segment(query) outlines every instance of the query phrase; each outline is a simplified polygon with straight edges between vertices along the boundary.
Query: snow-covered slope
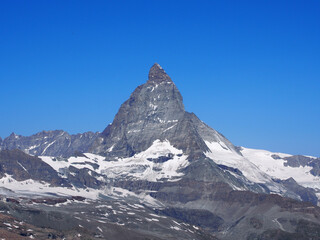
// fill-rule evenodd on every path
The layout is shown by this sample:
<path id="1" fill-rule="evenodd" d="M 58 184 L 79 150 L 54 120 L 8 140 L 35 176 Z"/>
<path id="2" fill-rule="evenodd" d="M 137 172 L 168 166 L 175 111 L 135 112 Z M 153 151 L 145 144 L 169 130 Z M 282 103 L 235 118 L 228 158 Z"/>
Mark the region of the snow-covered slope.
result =
<path id="1" fill-rule="evenodd" d="M 25 196 L 25 195 L 29 196 L 35 195 L 39 196 L 44 195 L 50 195 L 70 196 L 74 195 L 81 196 L 88 198 L 94 199 L 98 198 L 100 191 L 93 189 L 88 188 L 84 189 L 72 187 L 62 187 L 52 186 L 48 183 L 31 179 L 29 179 L 22 181 L 18 181 L 10 175 L 7 175 L 0 179 L 0 188 L 7 189 L 14 191 L 15 195 L 21 196 Z"/>
<path id="2" fill-rule="evenodd" d="M 288 165 L 285 158 L 292 157 L 293 155 L 281 153 L 274 153 L 269 151 L 263 150 L 252 149 L 241 147 L 240 154 L 227 146 L 222 142 L 211 142 L 205 141 L 210 150 L 204 154 L 216 163 L 239 169 L 248 180 L 257 183 L 263 183 L 269 185 L 274 185 L 275 183 L 273 179 L 285 180 L 292 177 L 297 183 L 305 187 L 309 187 L 317 190 L 320 189 L 320 177 L 311 174 L 312 167 L 307 165 L 294 167 Z M 279 189 L 270 189 L 275 192 L 279 192 Z"/>
<path id="3" fill-rule="evenodd" d="M 245 158 L 237 152 L 229 148 L 222 142 L 211 142 L 205 141 L 210 151 L 206 152 L 206 156 L 208 157 L 218 164 L 222 164 L 231 167 L 239 169 L 248 180 L 259 183 L 263 183 L 271 181 L 270 177 L 262 171 L 255 165 L 247 159 Z"/>
<path id="4" fill-rule="evenodd" d="M 310 171 L 312 170 L 312 166 L 301 166 L 293 167 L 285 164 L 289 161 L 283 158 L 294 156 L 293 155 L 281 153 L 274 153 L 269 151 L 245 148 L 241 148 L 241 152 L 245 159 L 247 159 L 261 170 L 271 176 L 271 177 L 283 180 L 287 179 L 291 177 L 298 183 L 303 186 L 312 188 L 316 189 L 320 189 L 320 177 L 312 175 Z M 277 155 L 277 158 L 273 157 Z"/>
<path id="5" fill-rule="evenodd" d="M 167 141 L 156 140 L 148 149 L 133 156 L 128 158 L 121 158 L 111 161 L 106 161 L 104 157 L 95 154 L 87 153 L 83 153 L 84 156 L 76 157 L 71 157 L 66 161 L 61 159 L 60 161 L 53 157 L 42 156 L 41 159 L 48 164 L 63 176 L 65 177 L 66 170 L 71 166 L 80 169 L 86 168 L 90 170 L 89 174 L 95 172 L 101 175 L 105 176 L 109 179 L 122 179 L 120 178 L 128 179 L 154 181 L 162 181 L 166 180 L 171 181 L 176 181 L 184 174 L 180 171 L 190 163 L 187 160 L 187 155 L 184 155 L 181 150 L 175 148 Z"/>
<path id="6" fill-rule="evenodd" d="M 122 180 L 131 181 L 145 180 L 151 182 L 163 182 L 167 181 L 171 182 L 180 180 L 183 175 L 182 170 L 189 165 L 186 155 L 180 150 L 173 147 L 169 141 L 164 141 L 156 140 L 148 149 L 133 156 L 128 158 L 121 158 L 111 161 L 106 161 L 105 157 L 90 153 L 84 153 L 77 157 L 61 158 L 46 156 L 40 156 L 41 160 L 53 168 L 58 173 L 59 177 L 70 180 L 71 186 L 67 187 L 59 186 L 54 186 L 47 182 L 32 179 L 28 179 L 21 181 L 16 180 L 14 176 L 6 174 L 0 179 L 0 188 L 12 190 L 18 196 L 46 195 L 73 196 L 74 195 L 92 199 L 98 199 L 105 196 L 109 198 L 134 198 L 148 205 L 155 206 L 162 205 L 145 192 L 137 194 L 122 188 L 108 185 L 108 182 L 115 180 Z M 79 172 L 72 170 L 74 168 L 80 171 L 85 170 L 90 177 L 102 183 L 96 188 L 85 185 L 82 187 L 77 187 L 72 179 L 74 177 L 79 179 Z M 80 178 L 88 179 L 86 175 L 81 175 Z"/>

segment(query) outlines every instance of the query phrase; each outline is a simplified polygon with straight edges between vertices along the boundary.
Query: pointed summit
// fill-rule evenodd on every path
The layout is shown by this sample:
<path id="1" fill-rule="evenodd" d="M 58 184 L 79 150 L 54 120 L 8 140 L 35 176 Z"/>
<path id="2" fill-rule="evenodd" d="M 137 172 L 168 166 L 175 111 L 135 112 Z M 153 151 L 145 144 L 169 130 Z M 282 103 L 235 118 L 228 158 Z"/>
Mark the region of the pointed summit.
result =
<path id="1" fill-rule="evenodd" d="M 9 135 L 9 139 L 10 138 L 16 139 L 20 137 L 20 136 L 13 132 Z"/>
<path id="2" fill-rule="evenodd" d="M 155 63 L 151 68 L 149 72 L 148 79 L 148 83 L 153 82 L 158 84 L 162 82 L 172 82 L 171 78 L 168 75 L 158 63 Z"/>
<path id="3" fill-rule="evenodd" d="M 130 157 L 147 149 L 156 141 L 169 141 L 172 146 L 181 150 L 192 159 L 205 158 L 204 152 L 210 151 L 205 142 L 222 142 L 230 148 L 234 149 L 234 147 L 230 142 L 217 132 L 207 126 L 194 115 L 185 111 L 181 94 L 171 79 L 164 71 L 159 64 L 154 64 L 150 70 L 149 75 L 149 80 L 144 84 L 137 87 L 128 100 L 122 104 L 111 125 L 108 125 L 96 140 L 90 149 L 91 152 L 104 155 L 110 160 L 120 158 Z"/>

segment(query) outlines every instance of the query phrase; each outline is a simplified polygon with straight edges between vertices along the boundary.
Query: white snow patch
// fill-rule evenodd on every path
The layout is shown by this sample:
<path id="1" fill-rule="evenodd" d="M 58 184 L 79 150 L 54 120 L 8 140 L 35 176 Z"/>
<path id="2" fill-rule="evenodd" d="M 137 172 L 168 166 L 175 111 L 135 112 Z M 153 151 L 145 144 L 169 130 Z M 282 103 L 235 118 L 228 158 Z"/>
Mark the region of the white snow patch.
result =
<path id="1" fill-rule="evenodd" d="M 174 223 L 180 226 L 181 224 L 173 220 L 172 220 Z"/>
<path id="2" fill-rule="evenodd" d="M 281 158 L 287 157 L 292 155 L 281 153 L 274 153 L 269 151 L 245 148 L 241 147 L 241 152 L 242 156 L 234 150 L 229 148 L 226 144 L 221 141 L 219 142 L 213 142 L 205 141 L 210 151 L 206 152 L 206 156 L 210 158 L 216 163 L 239 169 L 248 180 L 257 183 L 267 183 L 270 189 L 275 192 L 280 192 L 281 186 L 273 181 L 272 178 L 277 178 L 283 180 L 287 179 L 291 177 L 302 186 L 316 189 L 320 189 L 320 177 L 314 177 L 309 171 L 313 168 L 308 166 L 292 167 L 283 165 L 288 161 Z M 280 159 L 274 159 L 271 155 L 278 155 Z"/>
<path id="3" fill-rule="evenodd" d="M 177 125 L 177 123 L 173 125 L 164 130 L 163 133 L 171 129 Z"/>
<path id="4" fill-rule="evenodd" d="M 148 215 L 155 217 L 160 217 L 158 215 L 154 214 L 152 214 L 152 213 Z"/>
<path id="5" fill-rule="evenodd" d="M 276 217 L 275 219 L 271 220 L 276 223 L 282 231 L 286 231 L 285 230 L 282 225 L 278 220 Z"/>
<path id="6" fill-rule="evenodd" d="M 131 198 L 136 198 L 139 202 L 149 206 L 152 207 L 159 207 L 163 205 L 155 199 L 153 198 L 149 195 L 145 193 L 136 194 L 128 190 L 117 187 L 111 187 L 113 188 L 108 188 L 103 190 L 102 194 L 118 199 Z M 113 210 L 115 213 L 116 214 L 115 210 Z"/>
<path id="7" fill-rule="evenodd" d="M 178 231 L 181 230 L 179 227 L 175 226 L 170 226 L 170 229 L 173 229 Z"/>
<path id="8" fill-rule="evenodd" d="M 98 220 L 97 221 L 97 222 L 104 223 L 106 223 L 106 221 Z"/>
<path id="9" fill-rule="evenodd" d="M 11 175 L 5 175 L 4 177 L 0 179 L 0 187 L 4 187 L 14 191 L 17 193 L 24 194 L 45 194 L 52 193 L 61 195 L 70 196 L 74 195 L 81 196 L 86 198 L 97 199 L 101 191 L 94 189 L 86 188 L 88 189 L 78 189 L 74 187 L 68 187 L 70 188 L 62 187 L 51 187 L 49 183 L 41 182 L 30 179 L 23 181 L 18 181 L 14 179 Z"/>
<path id="10" fill-rule="evenodd" d="M 271 155 L 277 155 L 281 158 L 287 157 L 292 155 L 280 153 L 275 153 L 264 150 L 251 149 L 247 148 L 242 148 L 241 152 L 245 158 L 249 160 L 250 162 L 254 164 L 262 171 L 266 173 L 272 177 L 284 180 L 292 177 L 296 182 L 305 187 L 320 189 L 320 178 L 317 176 L 313 176 L 310 172 L 312 167 L 308 166 L 292 167 L 283 165 L 288 161 L 284 159 L 274 159 Z"/>
<path id="11" fill-rule="evenodd" d="M 150 107 L 154 110 L 156 110 L 158 106 L 151 103 L 149 103 L 149 107 Z"/>
<path id="12" fill-rule="evenodd" d="M 117 178 L 121 177 L 123 178 L 132 177 L 136 179 L 142 179 L 150 181 L 158 181 L 165 178 L 168 179 L 173 179 L 177 177 L 180 177 L 184 174 L 178 171 L 186 167 L 189 163 L 187 160 L 187 156 L 183 155 L 180 157 L 176 156 L 179 154 L 183 154 L 182 150 L 177 149 L 172 146 L 167 140 L 162 142 L 160 140 L 156 140 L 148 149 L 129 158 L 123 158 L 116 161 L 107 161 L 99 162 L 99 173 L 107 175 L 110 178 Z M 156 163 L 146 159 L 155 159 L 161 156 L 166 156 L 172 153 L 174 158 L 162 163 Z"/>
<path id="13" fill-rule="evenodd" d="M 56 142 L 56 140 L 54 140 L 54 141 L 47 145 L 43 151 L 42 151 L 41 155 L 43 155 L 50 146 Z"/>
<path id="14" fill-rule="evenodd" d="M 25 167 L 18 161 L 17 162 L 23 169 L 25 171 L 28 173 L 29 173 Z"/>
<path id="15" fill-rule="evenodd" d="M 40 146 L 41 145 L 34 145 L 32 146 L 31 146 L 27 149 L 25 149 L 29 151 L 34 149 Z"/>
<path id="16" fill-rule="evenodd" d="M 159 69 L 163 69 L 157 62 L 156 65 Z"/>
<path id="17" fill-rule="evenodd" d="M 262 183 L 269 182 L 267 181 L 272 181 L 270 177 L 259 169 L 258 167 L 232 149 L 228 148 L 223 142 L 213 142 L 205 141 L 206 144 L 211 151 L 205 153 L 207 157 L 211 158 L 215 162 L 218 164 L 222 164 L 231 167 L 239 169 L 243 174 L 246 178 L 253 182 Z"/>
<path id="18" fill-rule="evenodd" d="M 128 133 L 133 133 L 140 132 L 142 130 L 129 130 Z"/>
<path id="19" fill-rule="evenodd" d="M 151 218 L 145 218 L 146 220 L 150 222 L 154 221 L 159 222 L 159 220 L 154 218 L 149 219 Z"/>

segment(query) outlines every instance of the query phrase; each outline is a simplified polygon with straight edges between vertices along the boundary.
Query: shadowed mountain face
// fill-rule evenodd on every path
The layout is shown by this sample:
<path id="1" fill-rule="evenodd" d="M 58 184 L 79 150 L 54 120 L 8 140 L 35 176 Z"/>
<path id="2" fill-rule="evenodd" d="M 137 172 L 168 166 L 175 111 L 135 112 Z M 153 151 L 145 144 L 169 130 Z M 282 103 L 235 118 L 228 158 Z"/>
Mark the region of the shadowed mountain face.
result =
<path id="1" fill-rule="evenodd" d="M 205 139 L 213 141 L 218 140 L 225 142 L 230 148 L 234 149 L 233 145 L 221 135 L 201 122 L 194 114 L 185 111 L 181 94 L 171 79 L 159 64 L 154 64 L 150 70 L 148 82 L 136 88 L 127 101 L 123 103 L 114 119 L 113 123 L 108 126 L 96 140 L 91 149 L 92 152 L 105 155 L 108 157 L 128 157 L 145 150 L 156 140 L 164 141 L 166 139 L 175 147 L 183 150 L 184 153 L 189 155 L 189 159 L 198 159 L 204 157 L 203 153 L 209 150 L 204 141 Z"/>
<path id="2" fill-rule="evenodd" d="M 72 155 L 76 152 L 87 152 L 89 148 L 92 144 L 99 133 L 88 132 L 80 134 L 71 135 L 64 131 L 60 130 L 56 130 L 54 131 L 43 131 L 38 133 L 31 136 L 23 136 L 13 133 L 2 141 L 0 139 L 0 150 L 8 150 L 19 149 L 23 151 L 28 154 L 40 156 L 44 156 L 67 157 Z"/>
<path id="3" fill-rule="evenodd" d="M 31 156 L 21 151 L 16 149 L 17 150 L 6 150 L 0 151 L 0 176 L 1 178 L 7 175 L 13 176 L 15 180 L 22 181 L 30 179 L 40 181 L 44 181 L 50 183 L 55 186 L 63 186 L 67 187 L 71 186 L 65 180 L 60 178 L 55 170 L 50 166 L 41 160 L 40 158 Z"/>

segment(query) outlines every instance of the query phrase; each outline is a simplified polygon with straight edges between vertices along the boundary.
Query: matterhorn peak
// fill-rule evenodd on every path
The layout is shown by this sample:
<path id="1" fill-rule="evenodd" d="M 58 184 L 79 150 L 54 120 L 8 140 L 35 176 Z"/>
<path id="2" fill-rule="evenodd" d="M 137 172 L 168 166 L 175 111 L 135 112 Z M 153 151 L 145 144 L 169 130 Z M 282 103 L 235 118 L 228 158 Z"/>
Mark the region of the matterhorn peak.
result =
<path id="1" fill-rule="evenodd" d="M 149 72 L 148 79 L 148 83 L 153 82 L 158 84 L 162 82 L 172 82 L 171 78 L 168 75 L 161 66 L 157 63 L 155 63 L 151 68 Z"/>
<path id="2" fill-rule="evenodd" d="M 149 79 L 146 84 L 141 85 L 131 94 L 129 99 L 122 104 L 111 125 L 108 125 L 95 142 L 90 150 L 91 152 L 103 155 L 111 159 L 130 157 L 147 149 L 152 146 L 155 141 L 169 141 L 172 146 L 183 151 L 191 159 L 198 159 L 201 157 L 205 157 L 203 153 L 209 151 L 205 141 L 215 142 L 222 141 L 228 146 L 233 149 L 234 147 L 231 143 L 217 132 L 207 126 L 199 120 L 196 116 L 185 111 L 181 94 L 171 79 L 159 64 L 155 63 L 151 68 L 149 74 Z"/>

